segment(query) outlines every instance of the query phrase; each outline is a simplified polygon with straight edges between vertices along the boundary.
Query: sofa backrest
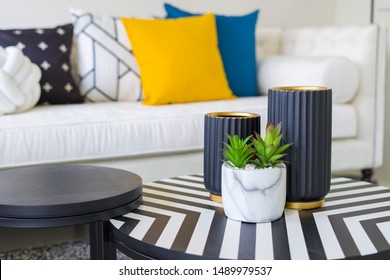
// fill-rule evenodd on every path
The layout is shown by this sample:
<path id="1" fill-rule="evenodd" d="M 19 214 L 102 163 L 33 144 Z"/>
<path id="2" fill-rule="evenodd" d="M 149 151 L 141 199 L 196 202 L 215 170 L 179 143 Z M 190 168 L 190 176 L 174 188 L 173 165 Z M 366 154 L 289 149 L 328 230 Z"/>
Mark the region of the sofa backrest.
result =
<path id="1" fill-rule="evenodd" d="M 256 32 L 256 55 L 258 60 L 268 56 L 281 54 L 281 42 L 283 30 L 280 28 L 259 28 Z"/>

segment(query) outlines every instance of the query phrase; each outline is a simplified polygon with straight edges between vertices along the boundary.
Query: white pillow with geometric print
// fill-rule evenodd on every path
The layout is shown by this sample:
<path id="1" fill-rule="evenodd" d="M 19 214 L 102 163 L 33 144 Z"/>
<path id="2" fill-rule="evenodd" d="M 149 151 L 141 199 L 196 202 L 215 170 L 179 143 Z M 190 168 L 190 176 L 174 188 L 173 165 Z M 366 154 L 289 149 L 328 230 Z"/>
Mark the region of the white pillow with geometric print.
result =
<path id="1" fill-rule="evenodd" d="M 142 97 L 140 74 L 139 68 L 133 53 L 125 30 L 120 18 L 99 16 L 79 10 L 71 8 L 70 11 L 74 27 L 75 50 L 76 66 L 78 77 L 80 81 L 80 94 L 87 100 L 92 102 L 113 101 L 140 101 Z"/>

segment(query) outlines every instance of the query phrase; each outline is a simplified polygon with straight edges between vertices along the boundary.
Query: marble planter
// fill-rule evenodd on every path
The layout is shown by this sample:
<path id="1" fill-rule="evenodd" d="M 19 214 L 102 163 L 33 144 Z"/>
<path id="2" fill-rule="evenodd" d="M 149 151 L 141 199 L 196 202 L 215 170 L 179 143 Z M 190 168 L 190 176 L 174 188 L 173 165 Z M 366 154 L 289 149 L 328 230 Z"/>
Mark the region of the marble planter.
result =
<path id="1" fill-rule="evenodd" d="M 222 199 L 225 215 L 229 218 L 236 220 L 255 223 L 260 222 L 269 222 L 280 218 L 283 213 L 286 200 L 286 168 L 284 164 L 277 168 L 261 169 L 245 170 L 232 168 L 223 163 L 222 168 L 222 179 L 221 183 L 222 191 Z"/>

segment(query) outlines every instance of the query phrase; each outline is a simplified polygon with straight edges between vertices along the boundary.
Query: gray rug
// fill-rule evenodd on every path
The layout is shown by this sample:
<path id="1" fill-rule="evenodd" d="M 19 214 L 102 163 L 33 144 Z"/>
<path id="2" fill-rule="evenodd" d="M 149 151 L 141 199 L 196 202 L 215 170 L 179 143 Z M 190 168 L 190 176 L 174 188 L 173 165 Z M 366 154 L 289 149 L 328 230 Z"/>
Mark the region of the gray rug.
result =
<path id="1" fill-rule="evenodd" d="M 78 241 L 67 243 L 55 244 L 32 248 L 27 248 L 14 250 L 4 253 L 0 253 L 0 259 L 3 260 L 86 260 L 90 259 L 90 247 L 88 239 L 83 241 Z M 124 260 L 129 259 L 128 257 L 121 253 L 122 252 L 117 251 L 117 259 Z"/>

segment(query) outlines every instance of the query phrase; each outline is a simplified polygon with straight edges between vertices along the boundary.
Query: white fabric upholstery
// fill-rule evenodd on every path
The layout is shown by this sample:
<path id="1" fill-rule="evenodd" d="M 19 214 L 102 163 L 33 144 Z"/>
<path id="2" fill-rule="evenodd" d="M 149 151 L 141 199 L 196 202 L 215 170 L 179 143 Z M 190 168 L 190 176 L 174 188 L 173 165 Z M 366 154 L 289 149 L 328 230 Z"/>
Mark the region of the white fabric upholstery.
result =
<path id="1" fill-rule="evenodd" d="M 261 59 L 265 57 L 270 56 L 277 55 L 281 53 L 281 44 L 280 44 L 282 36 L 282 29 L 273 28 L 271 29 L 261 29 L 257 31 L 256 36 L 256 53 L 257 59 Z"/>
<path id="2" fill-rule="evenodd" d="M 19 48 L 11 46 L 11 47 L 4 48 L 0 47 L 0 115 L 22 112 L 30 109 L 36 105 L 40 96 L 40 89 L 39 82 L 41 75 L 41 71 L 38 66 L 32 63 L 22 52 Z"/>
<path id="3" fill-rule="evenodd" d="M 203 149 L 203 130 L 204 114 L 215 111 L 240 111 L 258 113 L 262 119 L 262 127 L 264 131 L 267 115 L 267 96 L 257 97 L 240 98 L 236 100 L 205 102 L 160 106 L 145 106 L 138 102 L 112 102 L 66 105 L 60 105 L 40 106 L 29 112 L 13 116 L 3 116 L 0 120 L 0 142 L 3 148 L 3 155 L 0 159 L 0 168 L 14 165 L 76 161 L 139 155 L 164 153 L 199 149 Z M 340 119 L 333 127 L 333 138 L 352 137 L 356 134 L 356 117 L 353 106 L 344 104 L 334 106 L 333 112 L 336 119 Z"/>
<path id="4" fill-rule="evenodd" d="M 359 83 L 359 74 L 355 65 L 346 58 L 337 56 L 327 57 L 288 56 L 284 55 L 282 56 L 271 56 L 260 60 L 258 72 L 258 82 L 261 94 L 266 94 L 269 88 L 280 86 L 324 86 L 332 89 L 333 102 L 338 103 L 345 103 L 351 101 L 357 92 Z"/>

